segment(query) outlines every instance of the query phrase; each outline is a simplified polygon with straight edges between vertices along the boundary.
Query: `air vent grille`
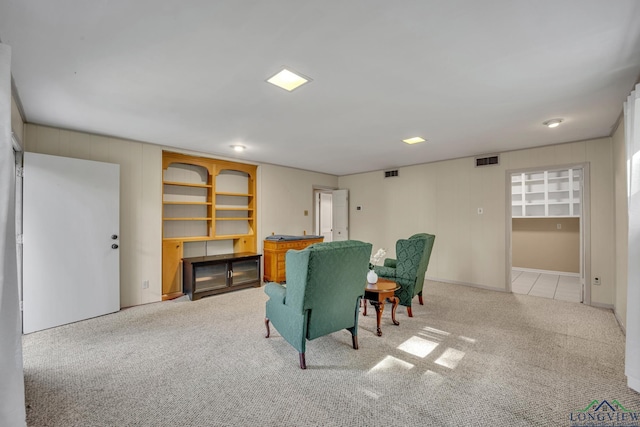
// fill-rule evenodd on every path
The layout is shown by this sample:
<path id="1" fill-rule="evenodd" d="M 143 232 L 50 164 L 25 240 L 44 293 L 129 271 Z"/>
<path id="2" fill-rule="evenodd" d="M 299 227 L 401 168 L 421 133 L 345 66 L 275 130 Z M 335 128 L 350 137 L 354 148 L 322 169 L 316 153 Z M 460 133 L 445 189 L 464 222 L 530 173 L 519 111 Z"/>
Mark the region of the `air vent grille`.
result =
<path id="1" fill-rule="evenodd" d="M 385 176 L 385 178 L 394 177 L 398 177 L 398 170 L 389 170 L 391 171 L 386 171 L 384 172 Z"/>
<path id="2" fill-rule="evenodd" d="M 493 156 L 489 156 L 479 157 L 475 158 L 475 166 L 477 167 L 494 165 L 498 165 L 499 163 L 499 156 L 497 155 L 491 155 Z"/>

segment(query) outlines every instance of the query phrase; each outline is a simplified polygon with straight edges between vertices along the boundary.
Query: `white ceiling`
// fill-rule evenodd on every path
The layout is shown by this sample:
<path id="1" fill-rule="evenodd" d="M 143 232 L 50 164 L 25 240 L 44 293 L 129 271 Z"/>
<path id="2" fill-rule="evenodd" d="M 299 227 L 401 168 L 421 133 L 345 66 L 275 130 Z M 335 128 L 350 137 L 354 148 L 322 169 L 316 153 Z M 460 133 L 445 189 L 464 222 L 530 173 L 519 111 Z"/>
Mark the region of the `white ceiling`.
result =
<path id="1" fill-rule="evenodd" d="M 341 175 L 460 157 L 608 136 L 622 111 L 622 104 L 640 74 L 640 0 L 484 0 L 439 1 L 337 0 L 284 1 L 202 0 L 0 0 L 0 40 L 12 47 L 12 72 L 28 122 L 109 135 L 231 157 Z M 310 84 L 290 93 L 264 82 L 284 64 L 314 79 Z M 556 116 L 566 120 L 559 128 L 549 130 L 540 123 Z M 399 140 L 418 135 L 429 141 L 410 147 Z M 229 148 L 232 143 L 244 144 L 248 150 L 238 155 Z"/>

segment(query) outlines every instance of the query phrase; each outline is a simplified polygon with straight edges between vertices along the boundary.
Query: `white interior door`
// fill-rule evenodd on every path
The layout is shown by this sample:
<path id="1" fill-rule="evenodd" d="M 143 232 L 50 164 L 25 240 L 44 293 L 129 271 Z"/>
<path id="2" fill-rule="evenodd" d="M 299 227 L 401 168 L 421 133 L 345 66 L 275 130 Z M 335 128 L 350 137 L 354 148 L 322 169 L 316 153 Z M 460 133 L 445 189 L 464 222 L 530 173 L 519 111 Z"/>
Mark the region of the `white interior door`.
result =
<path id="1" fill-rule="evenodd" d="M 320 229 L 320 233 L 324 238 L 323 242 L 331 242 L 333 237 L 332 234 L 332 193 L 319 193 L 319 200 L 320 198 L 319 209 L 320 213 L 319 217 Z"/>
<path id="2" fill-rule="evenodd" d="M 31 153 L 24 154 L 23 202 L 23 332 L 28 333 L 114 312 L 119 310 L 119 165 Z"/>
<path id="3" fill-rule="evenodd" d="M 344 190 L 334 190 L 332 193 L 332 221 L 333 225 L 332 240 L 335 241 L 349 240 L 348 231 L 348 190 Z"/>

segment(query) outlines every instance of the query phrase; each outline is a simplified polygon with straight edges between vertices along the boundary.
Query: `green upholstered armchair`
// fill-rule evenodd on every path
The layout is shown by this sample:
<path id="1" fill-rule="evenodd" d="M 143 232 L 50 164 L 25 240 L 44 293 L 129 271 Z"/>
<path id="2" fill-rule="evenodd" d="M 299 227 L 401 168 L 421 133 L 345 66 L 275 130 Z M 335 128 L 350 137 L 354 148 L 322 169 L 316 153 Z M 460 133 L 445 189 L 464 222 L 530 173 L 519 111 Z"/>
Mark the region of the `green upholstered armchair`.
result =
<path id="1" fill-rule="evenodd" d="M 412 236 L 408 239 L 402 239 L 397 241 L 396 246 L 396 253 L 397 259 L 386 258 L 383 266 L 375 266 L 374 269 L 378 276 L 395 281 L 400 287 L 395 293 L 399 300 L 399 304 L 406 306 L 409 317 L 412 317 L 411 302 L 413 298 L 417 295 L 419 296 L 419 303 L 423 305 L 422 293 L 425 275 L 428 265 L 435 238 L 435 235 L 420 233 Z"/>
<path id="2" fill-rule="evenodd" d="M 273 325 L 285 340 L 298 350 L 300 358 L 300 368 L 306 369 L 305 354 L 306 340 L 311 340 L 344 329 L 351 331 L 353 348 L 358 349 L 357 332 L 360 299 L 364 293 L 369 260 L 372 248 L 371 244 L 353 240 L 313 244 L 302 250 L 289 250 L 286 254 L 286 286 L 271 282 L 266 284 L 265 293 L 270 297 L 266 304 L 266 317 L 267 339 L 270 334 L 269 321 Z"/>

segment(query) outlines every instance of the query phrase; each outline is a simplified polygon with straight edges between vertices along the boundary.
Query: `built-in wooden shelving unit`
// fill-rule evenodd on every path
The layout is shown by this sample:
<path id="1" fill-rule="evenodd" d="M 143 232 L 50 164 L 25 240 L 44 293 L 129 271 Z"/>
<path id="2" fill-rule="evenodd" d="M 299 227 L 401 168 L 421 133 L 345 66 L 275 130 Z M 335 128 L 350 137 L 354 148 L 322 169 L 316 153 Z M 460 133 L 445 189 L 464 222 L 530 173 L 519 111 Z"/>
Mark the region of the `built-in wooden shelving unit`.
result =
<path id="1" fill-rule="evenodd" d="M 257 249 L 256 236 L 256 177 L 257 167 L 252 165 L 164 151 L 163 156 L 163 299 L 171 299 L 183 294 L 181 275 L 181 261 L 184 256 L 185 246 L 195 242 L 227 242 L 231 253 L 255 253 Z M 202 256 L 212 255 L 203 252 Z"/>

